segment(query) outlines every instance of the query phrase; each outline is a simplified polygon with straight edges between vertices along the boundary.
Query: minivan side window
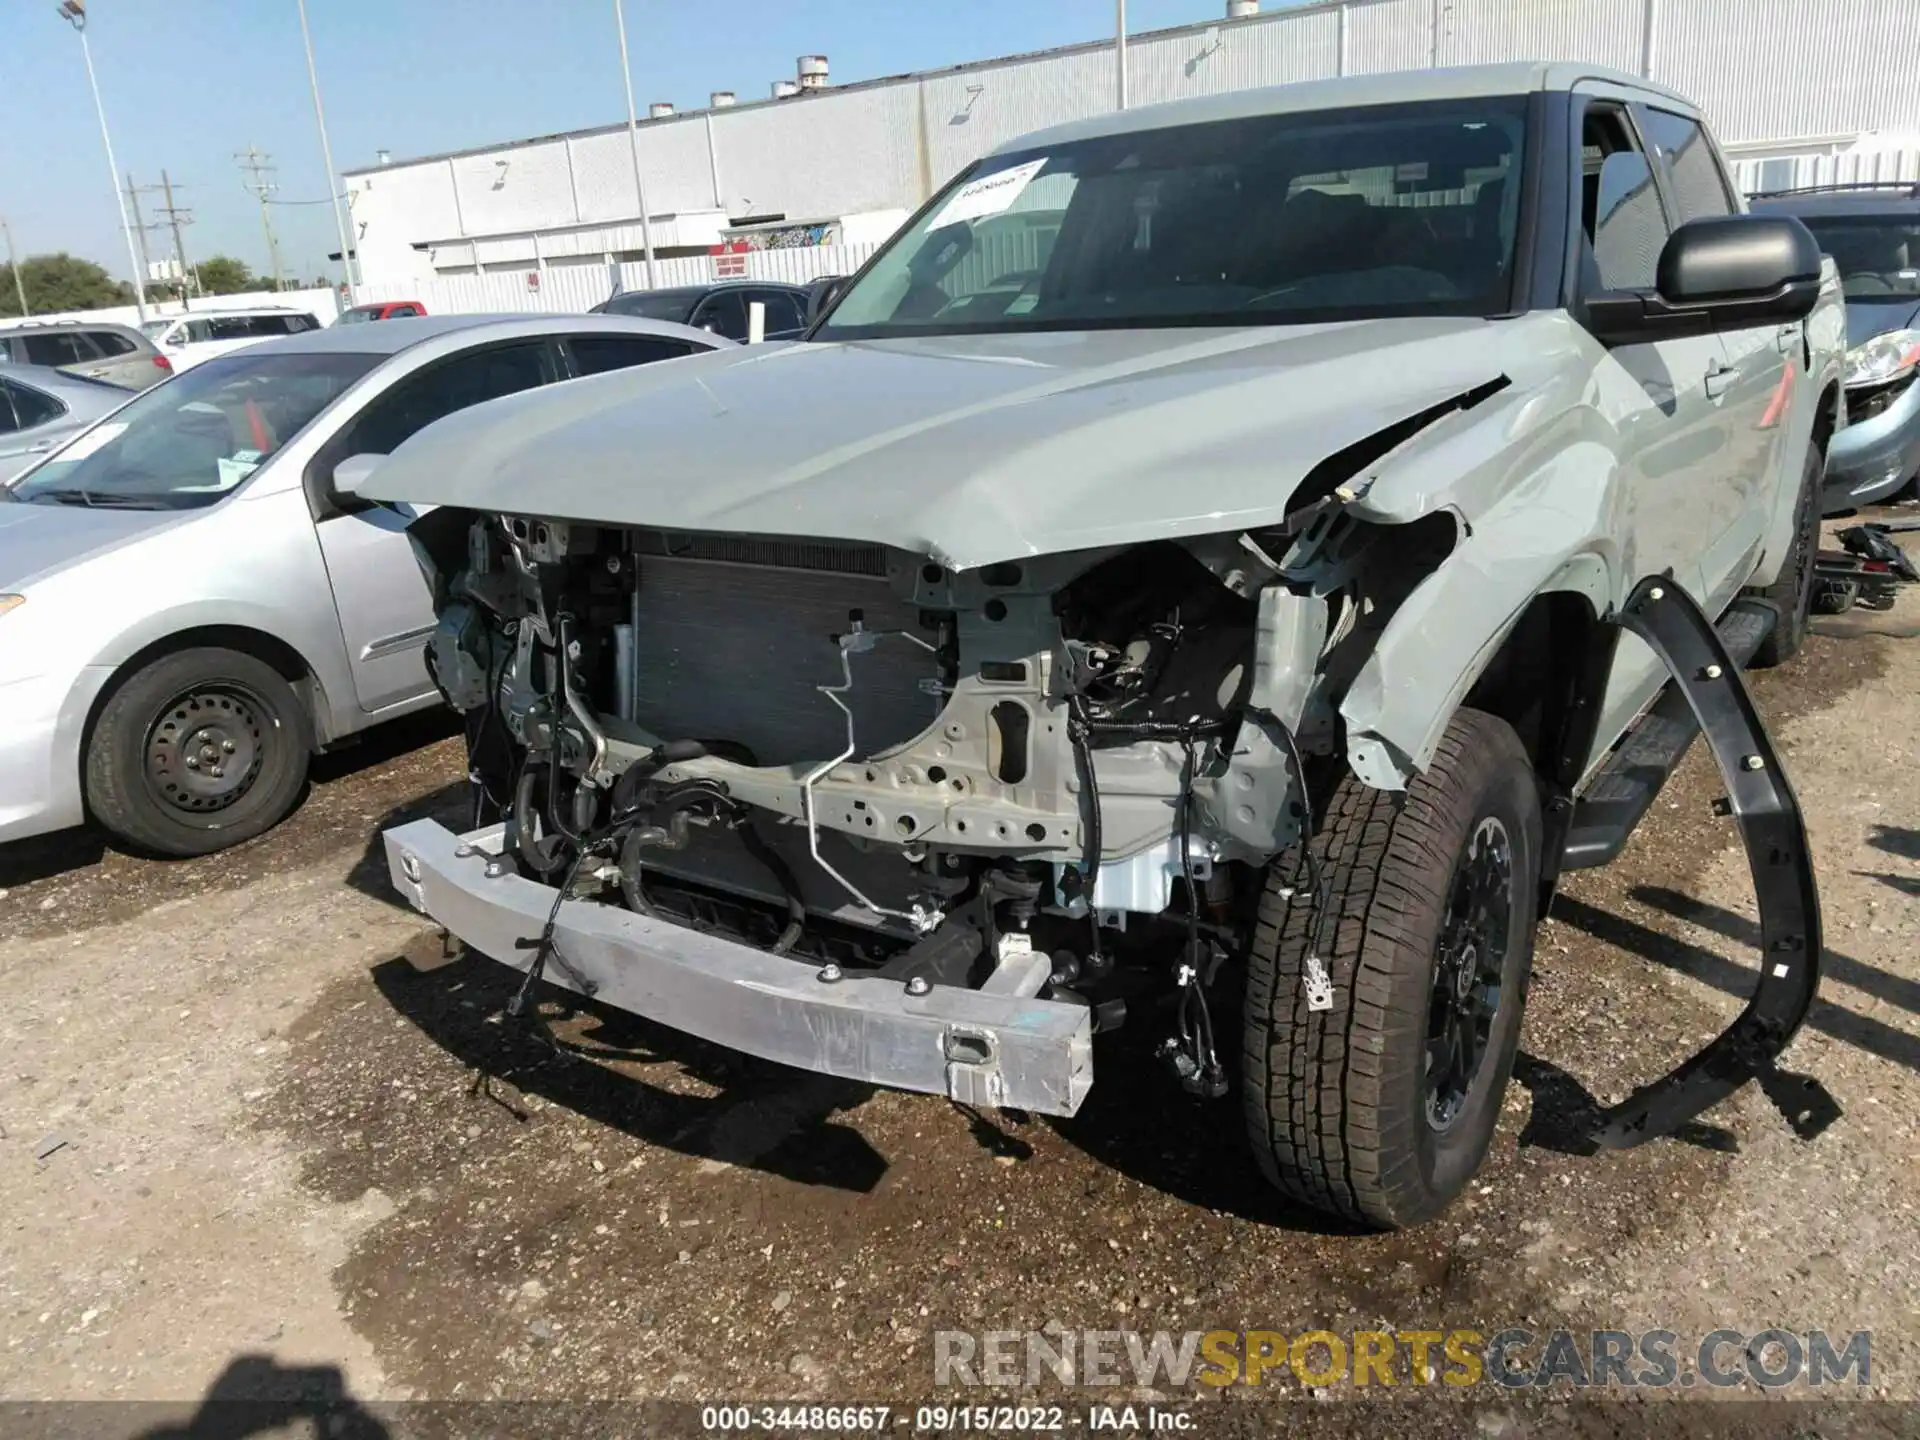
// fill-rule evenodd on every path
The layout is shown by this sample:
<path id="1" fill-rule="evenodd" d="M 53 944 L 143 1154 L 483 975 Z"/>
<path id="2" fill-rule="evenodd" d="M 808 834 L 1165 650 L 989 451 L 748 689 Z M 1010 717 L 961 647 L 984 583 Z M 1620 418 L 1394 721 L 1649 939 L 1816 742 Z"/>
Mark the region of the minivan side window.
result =
<path id="1" fill-rule="evenodd" d="M 617 335 L 576 335 L 567 340 L 576 376 L 583 377 L 689 355 L 696 348 L 684 342 L 657 337 Z"/>
<path id="2" fill-rule="evenodd" d="M 94 357 L 77 332 L 37 334 L 26 337 L 26 345 L 29 363 L 53 367 L 79 364 Z"/>
<path id="3" fill-rule="evenodd" d="M 65 412 L 65 406 L 55 398 L 31 387 L 0 378 L 0 392 L 4 392 L 7 405 L 0 409 L 0 429 L 25 430 L 50 422 Z"/>
<path id="4" fill-rule="evenodd" d="M 1701 126 L 1694 120 L 1666 111 L 1650 109 L 1643 111 L 1643 121 L 1649 144 L 1655 149 L 1667 171 L 1679 211 L 1678 222 L 1733 213 L 1733 204 L 1718 160 Z"/>

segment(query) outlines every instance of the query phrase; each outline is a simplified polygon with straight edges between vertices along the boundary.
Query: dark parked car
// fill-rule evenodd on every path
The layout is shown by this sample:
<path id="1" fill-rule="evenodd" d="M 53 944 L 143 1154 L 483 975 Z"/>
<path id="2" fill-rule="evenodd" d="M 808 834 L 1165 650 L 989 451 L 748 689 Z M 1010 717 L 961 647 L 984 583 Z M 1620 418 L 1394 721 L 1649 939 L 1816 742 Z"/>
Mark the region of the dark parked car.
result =
<path id="1" fill-rule="evenodd" d="M 1752 209 L 1792 214 L 1808 226 L 1842 273 L 1846 304 L 1849 347 L 1844 380 L 1848 422 L 1831 443 L 1823 501 L 1824 514 L 1844 513 L 1905 491 L 1920 470 L 1920 330 L 1920 185 L 1900 182 L 1774 192 L 1754 197 Z"/>
<path id="2" fill-rule="evenodd" d="M 808 292 L 802 287 L 770 282 L 733 282 L 618 293 L 592 311 L 690 325 L 743 343 L 748 337 L 748 305 L 758 301 L 766 306 L 764 339 L 796 339 L 806 326 Z"/>

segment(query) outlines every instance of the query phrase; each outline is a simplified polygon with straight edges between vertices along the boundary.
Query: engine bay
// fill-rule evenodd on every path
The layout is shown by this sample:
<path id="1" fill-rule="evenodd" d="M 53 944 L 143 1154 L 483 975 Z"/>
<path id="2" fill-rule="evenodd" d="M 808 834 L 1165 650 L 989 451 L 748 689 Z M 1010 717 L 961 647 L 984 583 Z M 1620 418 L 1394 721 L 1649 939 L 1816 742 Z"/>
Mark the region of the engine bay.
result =
<path id="1" fill-rule="evenodd" d="M 1045 997 L 1083 1000 L 1101 1028 L 1120 1024 L 1130 1004 L 1178 1005 L 1172 1060 L 1195 1089 L 1223 1085 L 1203 992 L 1244 940 L 1262 871 L 1302 826 L 1299 669 L 1311 674 L 1326 637 L 1327 602 L 1288 585 L 1255 536 L 1230 536 L 1038 557 L 958 573 L 925 556 L 863 543 L 594 526 L 514 515 L 472 516 L 458 543 L 443 523 L 438 548 L 419 535 L 441 606 L 428 657 L 437 683 L 466 719 L 478 823 L 501 822 L 505 854 L 566 897 L 600 900 L 805 961 L 925 983 L 975 987 L 1008 963 L 1042 970 Z"/>

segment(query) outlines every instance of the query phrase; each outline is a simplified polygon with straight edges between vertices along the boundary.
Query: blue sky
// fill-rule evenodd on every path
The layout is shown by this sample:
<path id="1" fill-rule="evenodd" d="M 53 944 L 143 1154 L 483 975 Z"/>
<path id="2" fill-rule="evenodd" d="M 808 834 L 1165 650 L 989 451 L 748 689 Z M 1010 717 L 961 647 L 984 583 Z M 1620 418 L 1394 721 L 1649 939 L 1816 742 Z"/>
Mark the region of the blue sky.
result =
<path id="1" fill-rule="evenodd" d="M 611 0 L 307 0 L 335 163 L 344 170 L 370 164 L 381 147 L 399 158 L 617 121 L 625 117 Z M 258 211 L 232 155 L 253 145 L 273 156 L 281 201 L 323 200 L 326 182 L 306 78 L 295 0 L 89 0 L 89 34 L 120 170 L 147 185 L 166 167 L 195 221 L 185 232 L 189 259 L 223 251 L 267 268 Z M 626 0 L 637 106 L 664 99 L 691 108 L 717 88 L 760 99 L 801 53 L 826 52 L 841 83 L 1110 35 L 1110 0 Z M 127 264 L 78 39 L 55 14 L 55 0 L 0 0 L 0 206 L 22 254 L 66 249 L 125 273 Z M 304 279 L 313 276 L 336 243 L 324 204 L 281 204 L 272 209 L 284 258 Z M 1142 30 L 1217 18 L 1225 0 L 1129 0 L 1129 29 Z M 156 234 L 148 242 L 156 255 L 171 251 Z"/>

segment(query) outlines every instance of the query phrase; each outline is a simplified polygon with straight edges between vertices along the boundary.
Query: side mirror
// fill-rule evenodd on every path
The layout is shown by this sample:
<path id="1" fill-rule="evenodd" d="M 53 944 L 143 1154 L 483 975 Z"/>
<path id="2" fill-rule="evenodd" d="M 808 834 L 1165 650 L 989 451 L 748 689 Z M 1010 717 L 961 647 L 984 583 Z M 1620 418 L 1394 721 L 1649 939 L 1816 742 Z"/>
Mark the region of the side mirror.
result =
<path id="1" fill-rule="evenodd" d="M 1812 233 L 1797 218 L 1781 215 L 1731 215 L 1693 220 L 1682 225 L 1666 241 L 1657 263 L 1654 292 L 1618 292 L 1594 296 L 1587 301 L 1588 325 L 1603 342 L 1627 343 L 1789 323 L 1806 318 L 1817 302 L 1821 280 L 1821 254 Z"/>
<path id="2" fill-rule="evenodd" d="M 809 327 L 817 322 L 838 298 L 846 284 L 846 276 L 827 276 L 815 279 L 807 286 L 806 305 L 806 322 Z"/>
<path id="3" fill-rule="evenodd" d="M 343 495 L 355 495 L 360 485 L 368 479 L 386 457 L 378 454 L 360 453 L 345 458 L 334 467 L 332 479 L 332 490 Z"/>

